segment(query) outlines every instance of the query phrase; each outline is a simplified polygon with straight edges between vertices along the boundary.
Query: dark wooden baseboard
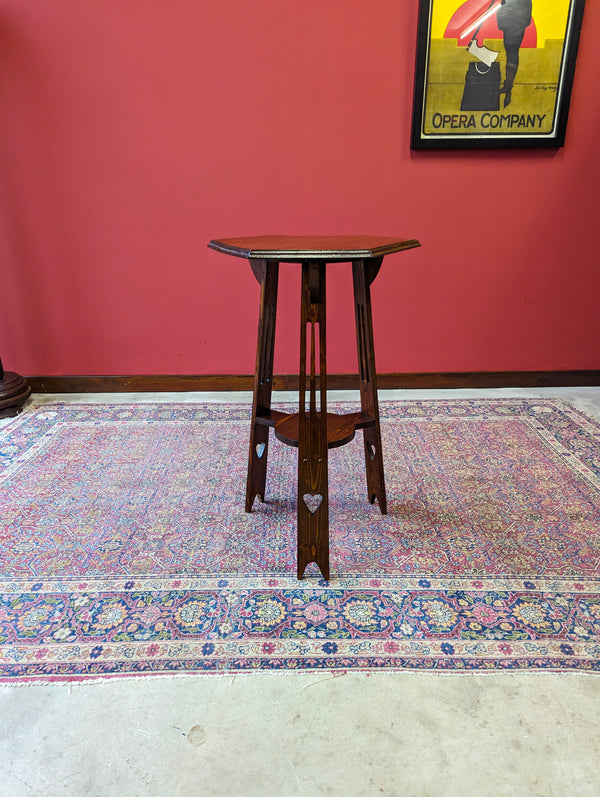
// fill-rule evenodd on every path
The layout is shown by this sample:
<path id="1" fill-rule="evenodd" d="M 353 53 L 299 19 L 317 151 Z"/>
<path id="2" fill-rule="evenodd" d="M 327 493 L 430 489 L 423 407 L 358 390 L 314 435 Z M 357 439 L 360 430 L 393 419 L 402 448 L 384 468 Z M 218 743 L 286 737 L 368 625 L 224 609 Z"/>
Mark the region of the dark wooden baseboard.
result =
<path id="1" fill-rule="evenodd" d="M 254 379 L 252 375 L 136 375 L 132 376 L 28 376 L 27 380 L 34 393 L 159 392 L 175 392 L 198 391 L 202 392 L 229 391 L 252 391 Z M 379 389 L 418 389 L 538 387 L 600 386 L 600 370 L 580 370 L 575 371 L 487 372 L 407 373 L 380 373 L 377 378 Z M 329 374 L 327 380 L 328 390 L 359 389 L 358 375 L 353 374 Z M 274 390 L 298 390 L 298 375 L 274 375 Z"/>

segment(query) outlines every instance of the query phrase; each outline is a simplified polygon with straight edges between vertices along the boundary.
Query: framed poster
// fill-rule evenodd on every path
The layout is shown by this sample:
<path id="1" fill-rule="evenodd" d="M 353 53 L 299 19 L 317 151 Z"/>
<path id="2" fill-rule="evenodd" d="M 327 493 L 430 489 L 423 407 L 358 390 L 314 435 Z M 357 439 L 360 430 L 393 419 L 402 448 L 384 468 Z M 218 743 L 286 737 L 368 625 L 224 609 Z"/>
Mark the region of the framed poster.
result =
<path id="1" fill-rule="evenodd" d="M 558 147 L 564 144 L 570 98 L 585 0 L 420 0 L 412 137 L 412 148 Z"/>

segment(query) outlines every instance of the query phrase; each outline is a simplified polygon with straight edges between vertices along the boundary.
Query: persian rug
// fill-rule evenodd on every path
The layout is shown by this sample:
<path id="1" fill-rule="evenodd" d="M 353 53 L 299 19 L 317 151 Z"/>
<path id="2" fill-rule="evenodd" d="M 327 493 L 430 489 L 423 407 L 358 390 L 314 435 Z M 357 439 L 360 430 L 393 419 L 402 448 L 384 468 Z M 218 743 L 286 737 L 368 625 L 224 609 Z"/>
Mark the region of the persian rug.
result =
<path id="1" fill-rule="evenodd" d="M 331 581 L 326 582 L 310 567 L 304 580 L 296 580 L 296 451 L 271 438 L 266 501 L 245 514 L 244 500 L 250 408 L 237 404 L 56 404 L 32 409 L 0 428 L 0 681 L 69 680 L 150 673 L 239 672 L 274 670 L 598 671 L 600 667 L 600 425 L 564 402 L 544 400 L 485 400 L 382 402 L 381 411 L 389 513 L 384 516 L 367 501 L 361 433 L 349 445 L 329 452 Z"/>

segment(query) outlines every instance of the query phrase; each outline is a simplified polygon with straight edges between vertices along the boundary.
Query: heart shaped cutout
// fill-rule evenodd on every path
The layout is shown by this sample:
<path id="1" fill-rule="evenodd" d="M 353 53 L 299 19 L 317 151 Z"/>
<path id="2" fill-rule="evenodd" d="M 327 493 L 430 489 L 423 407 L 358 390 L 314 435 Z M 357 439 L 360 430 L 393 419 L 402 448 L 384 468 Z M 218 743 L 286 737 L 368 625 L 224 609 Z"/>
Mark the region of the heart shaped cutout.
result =
<path id="1" fill-rule="evenodd" d="M 320 494 L 311 495 L 313 494 L 303 494 L 303 500 L 308 509 L 311 514 L 315 514 L 319 508 L 323 500 L 323 496 Z"/>
<path id="2" fill-rule="evenodd" d="M 376 448 L 373 443 L 369 442 L 367 444 L 367 448 L 369 456 L 372 462 L 375 458 L 376 454 Z"/>
<path id="3" fill-rule="evenodd" d="M 256 452 L 259 459 L 262 458 L 263 455 L 266 449 L 266 444 L 263 442 L 256 445 Z"/>

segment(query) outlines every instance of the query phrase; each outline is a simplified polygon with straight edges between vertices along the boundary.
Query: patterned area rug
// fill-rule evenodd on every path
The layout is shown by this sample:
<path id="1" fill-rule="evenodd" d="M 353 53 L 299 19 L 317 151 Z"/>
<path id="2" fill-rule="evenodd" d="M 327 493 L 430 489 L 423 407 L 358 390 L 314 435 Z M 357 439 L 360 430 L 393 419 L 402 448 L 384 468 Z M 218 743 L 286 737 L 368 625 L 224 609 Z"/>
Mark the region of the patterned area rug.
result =
<path id="1" fill-rule="evenodd" d="M 330 451 L 330 517 L 331 581 L 323 582 L 315 569 L 301 582 L 296 581 L 295 492 L 297 451 L 271 439 L 266 503 L 244 514 L 244 499 L 249 407 L 217 404 L 53 405 L 28 411 L 0 430 L 0 677 L 1 681 L 73 679 L 127 674 L 319 669 L 336 670 L 600 670 L 600 425 L 559 401 L 509 400 L 383 402 L 381 408 L 389 514 L 383 517 L 366 499 L 361 432 L 350 445 Z"/>

